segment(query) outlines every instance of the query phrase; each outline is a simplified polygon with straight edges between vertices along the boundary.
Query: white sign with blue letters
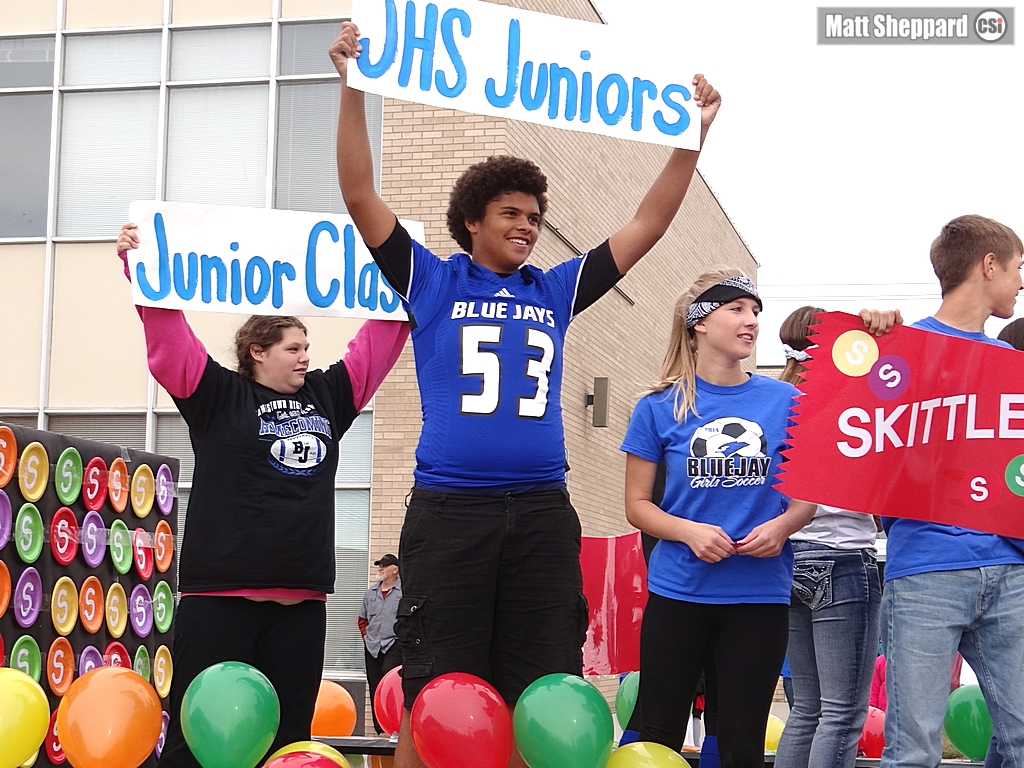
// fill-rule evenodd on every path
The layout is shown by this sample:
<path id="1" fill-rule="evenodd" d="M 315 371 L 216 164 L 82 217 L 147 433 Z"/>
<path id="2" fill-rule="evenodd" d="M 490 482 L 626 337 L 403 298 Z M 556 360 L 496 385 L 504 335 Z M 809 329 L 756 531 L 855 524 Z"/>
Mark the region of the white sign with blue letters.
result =
<path id="1" fill-rule="evenodd" d="M 604 25 L 522 10 L 475 0 L 354 0 L 351 17 L 360 29 L 362 53 L 348 68 L 348 83 L 352 88 L 413 102 L 620 138 L 696 150 L 700 143 L 700 109 L 692 102 L 692 76 L 697 70 L 683 65 L 676 53 L 654 45 L 644 49 L 640 41 Z"/>
<path id="2" fill-rule="evenodd" d="M 128 219 L 138 225 L 139 247 L 128 252 L 134 302 L 138 305 L 176 309 L 266 315 L 316 316 L 400 320 L 408 319 L 397 294 L 384 278 L 348 215 L 166 202 L 137 201 L 130 204 Z M 422 243 L 423 227 L 421 222 L 402 221 L 412 237 Z"/>

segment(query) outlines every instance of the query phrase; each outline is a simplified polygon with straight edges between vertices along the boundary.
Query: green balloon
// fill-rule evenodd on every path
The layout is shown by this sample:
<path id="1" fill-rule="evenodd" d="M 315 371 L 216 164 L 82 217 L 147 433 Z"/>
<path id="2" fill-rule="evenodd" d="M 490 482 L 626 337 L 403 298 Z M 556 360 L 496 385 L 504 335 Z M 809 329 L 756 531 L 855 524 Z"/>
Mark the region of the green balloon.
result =
<path id="1" fill-rule="evenodd" d="M 635 671 L 628 673 L 619 686 L 615 699 L 616 717 L 621 728 L 626 728 L 635 708 L 638 696 L 639 678 L 639 672 Z"/>
<path id="2" fill-rule="evenodd" d="M 529 768 L 603 768 L 611 752 L 614 729 L 611 712 L 601 693 L 591 684 L 576 676 L 558 673 L 545 676 L 535 681 L 524 691 L 515 708 L 513 726 L 516 744 Z"/>
<path id="3" fill-rule="evenodd" d="M 964 685 L 952 692 L 949 697 L 943 727 L 945 732 L 951 743 L 967 757 L 974 760 L 979 760 L 985 757 L 992 737 L 991 719 L 979 685 Z"/>
<path id="4" fill-rule="evenodd" d="M 280 722 L 280 707 L 277 695 L 270 681 L 256 668 L 240 662 L 223 662 L 209 667 L 198 675 L 186 689 L 181 708 L 181 726 L 184 737 L 191 751 L 203 768 L 254 768 L 271 746 Z"/>

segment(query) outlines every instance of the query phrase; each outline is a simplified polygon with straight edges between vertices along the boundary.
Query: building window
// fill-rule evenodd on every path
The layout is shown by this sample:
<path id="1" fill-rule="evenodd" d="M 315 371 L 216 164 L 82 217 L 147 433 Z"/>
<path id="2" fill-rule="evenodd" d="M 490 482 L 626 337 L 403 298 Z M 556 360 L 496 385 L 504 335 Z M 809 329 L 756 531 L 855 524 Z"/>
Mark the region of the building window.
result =
<path id="1" fill-rule="evenodd" d="M 118 90 L 64 93 L 60 145 L 57 234 L 63 236 L 115 236 L 127 217 L 128 205 L 136 199 L 153 199 L 156 181 L 156 154 L 159 92 L 155 89 L 145 90 Z"/>
<path id="2" fill-rule="evenodd" d="M 51 37 L 17 37 L 0 39 L 0 88 L 52 87 L 54 62 L 55 40 Z"/>
<path id="3" fill-rule="evenodd" d="M 41 237 L 46 235 L 46 221 L 52 99 L 51 92 L 35 94 L 0 94 L 0 203 L 0 238 Z"/>
<path id="4" fill-rule="evenodd" d="M 171 58 L 170 81 L 199 81 L 270 76 L 270 60 L 271 28 L 267 26 L 247 26 L 203 29 L 173 30 L 171 37 Z"/>
<path id="5" fill-rule="evenodd" d="M 64 70 L 63 85 L 68 86 L 81 86 L 123 84 L 158 83 L 160 78 L 161 32 L 143 32 L 139 33 L 128 33 L 69 36 L 66 40 L 64 55 Z"/>

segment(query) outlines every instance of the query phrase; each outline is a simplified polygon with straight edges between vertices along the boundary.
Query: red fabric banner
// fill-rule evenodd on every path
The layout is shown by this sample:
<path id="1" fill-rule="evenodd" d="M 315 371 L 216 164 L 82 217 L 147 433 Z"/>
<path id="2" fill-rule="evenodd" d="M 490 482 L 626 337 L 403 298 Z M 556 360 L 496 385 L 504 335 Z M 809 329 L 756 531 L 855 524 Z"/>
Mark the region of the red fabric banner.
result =
<path id="1" fill-rule="evenodd" d="M 584 648 L 584 675 L 610 675 L 639 669 L 640 626 L 647 599 L 647 573 L 639 532 L 613 537 L 583 537 L 580 556 L 584 592 L 589 604 L 590 623 Z"/>
<path id="2" fill-rule="evenodd" d="M 867 513 L 937 522 L 1016 537 L 1024 537 L 1024 358 L 1015 350 L 902 326 L 881 337 L 868 336 L 859 317 L 834 312 L 822 314 L 811 339 L 817 343 L 796 412 L 791 443 L 780 473 L 781 491 L 794 498 Z"/>

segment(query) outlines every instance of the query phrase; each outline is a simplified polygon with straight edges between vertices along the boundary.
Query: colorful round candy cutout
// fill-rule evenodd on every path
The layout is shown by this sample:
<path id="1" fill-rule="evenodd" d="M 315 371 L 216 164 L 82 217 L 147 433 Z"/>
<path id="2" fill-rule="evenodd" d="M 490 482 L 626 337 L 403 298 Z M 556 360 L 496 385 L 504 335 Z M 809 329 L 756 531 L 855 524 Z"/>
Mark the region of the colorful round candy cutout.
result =
<path id="1" fill-rule="evenodd" d="M 43 524 L 38 508 L 32 503 L 26 503 L 19 510 L 14 527 L 15 546 L 22 561 L 28 564 L 34 563 L 38 558 L 42 550 L 43 542 Z"/>
<path id="2" fill-rule="evenodd" d="M 108 472 L 105 462 L 99 457 L 94 457 L 87 464 L 83 473 L 82 496 L 86 509 L 90 511 L 98 511 L 102 506 L 107 495 L 108 479 Z"/>
<path id="3" fill-rule="evenodd" d="M 114 566 L 118 573 L 125 575 L 131 567 L 133 558 L 132 536 L 123 520 L 117 519 L 111 525 L 109 536 L 109 547 Z"/>
<path id="4" fill-rule="evenodd" d="M 151 662 L 149 652 L 145 645 L 140 645 L 137 650 L 134 658 L 133 669 L 148 682 L 150 682 L 151 676 Z"/>
<path id="5" fill-rule="evenodd" d="M 102 655 L 96 647 L 92 646 L 86 646 L 82 651 L 79 660 L 79 676 L 83 676 L 94 669 L 99 668 L 104 666 L 104 660 Z"/>
<path id="6" fill-rule="evenodd" d="M 160 645 L 157 650 L 154 657 L 153 668 L 153 684 L 160 698 L 166 698 L 170 690 L 173 673 L 173 663 L 169 649 L 164 645 Z"/>
<path id="7" fill-rule="evenodd" d="M 0 550 L 5 547 L 10 538 L 13 524 L 13 511 L 10 499 L 4 491 L 0 490 Z"/>
<path id="8" fill-rule="evenodd" d="M 74 655 L 71 644 L 66 637 L 58 637 L 51 645 L 47 658 L 47 681 L 51 690 L 55 696 L 63 696 L 67 691 L 74 677 Z"/>
<path id="9" fill-rule="evenodd" d="M 10 573 L 6 563 L 0 560 L 0 619 L 4 616 L 10 601 L 11 593 L 11 582 Z M 3 657 L 0 653 L 0 665 L 2 667 Z"/>
<path id="10" fill-rule="evenodd" d="M 84 560 L 90 567 L 95 568 L 99 566 L 103 559 L 107 544 L 107 537 L 102 518 L 96 511 L 91 511 L 86 514 L 81 525 L 80 532 L 80 547 Z"/>
<path id="11" fill-rule="evenodd" d="M 55 560 L 62 565 L 67 566 L 74 560 L 78 550 L 79 529 L 75 515 L 69 507 L 61 507 L 55 512 L 50 525 L 50 548 Z"/>
<path id="12" fill-rule="evenodd" d="M 105 605 L 106 623 L 109 634 L 115 638 L 120 638 L 126 629 L 128 618 L 128 603 L 125 591 L 121 584 L 114 582 L 108 590 Z"/>
<path id="13" fill-rule="evenodd" d="M 832 360 L 840 372 L 851 377 L 860 377 L 869 373 L 879 356 L 878 346 L 874 338 L 866 332 L 858 330 L 851 330 L 840 335 L 833 344 L 832 351 Z"/>
<path id="14" fill-rule="evenodd" d="M 154 565 L 154 557 L 153 542 L 148 532 L 142 527 L 135 529 L 133 537 L 133 557 L 137 573 L 144 581 L 148 581 L 152 576 Z"/>
<path id="15" fill-rule="evenodd" d="M 170 717 L 168 712 L 162 710 L 161 717 L 162 723 L 160 735 L 159 736 L 154 751 L 158 760 L 161 757 L 166 741 Z"/>
<path id="16" fill-rule="evenodd" d="M 17 462 L 17 442 L 12 430 L 8 427 L 4 426 L 0 426 L 0 488 L 5 487 L 11 479 L 14 473 Z"/>
<path id="17" fill-rule="evenodd" d="M 153 626 L 152 600 L 149 591 L 144 584 L 137 584 L 132 592 L 129 604 L 130 608 L 130 619 L 133 631 L 140 639 L 148 636 L 152 630 Z"/>
<path id="18" fill-rule="evenodd" d="M 174 607 L 173 594 L 168 584 L 164 581 L 160 581 L 155 588 L 152 599 L 152 608 L 153 618 L 157 631 L 161 633 L 166 633 L 169 629 L 172 622 Z"/>
<path id="19" fill-rule="evenodd" d="M 119 667 L 127 669 L 132 669 L 131 657 L 123 644 L 117 641 L 113 641 L 109 643 L 104 652 L 104 661 L 106 666 L 113 667 Z"/>
<path id="20" fill-rule="evenodd" d="M 40 682 L 41 676 L 41 659 L 39 646 L 34 638 L 28 635 L 22 635 L 12 646 L 9 662 L 10 668 L 19 670 L 33 678 L 36 682 Z"/>
<path id="21" fill-rule="evenodd" d="M 42 583 L 38 571 L 32 566 L 23 571 L 14 590 L 12 607 L 15 619 L 19 626 L 23 628 L 28 628 L 34 625 L 39 615 L 43 600 Z"/>
<path id="22" fill-rule="evenodd" d="M 154 535 L 154 557 L 156 569 L 161 573 L 167 572 L 172 563 L 174 551 L 174 538 L 169 524 L 164 520 L 160 520 L 156 527 Z"/>
<path id="23" fill-rule="evenodd" d="M 19 476 L 19 485 L 22 495 L 27 501 L 34 502 L 41 498 L 45 490 L 49 476 L 49 469 L 48 456 L 44 447 L 39 442 L 33 442 L 25 447 L 20 458 L 18 470 Z"/>
<path id="24" fill-rule="evenodd" d="M 173 508 L 174 488 L 173 477 L 170 469 L 166 464 L 162 464 L 158 469 L 155 481 L 156 485 L 156 489 L 155 493 L 157 506 L 161 514 L 165 516 L 169 515 Z"/>
<path id="25" fill-rule="evenodd" d="M 146 464 L 141 464 L 136 470 L 133 476 L 131 486 L 131 503 L 134 514 L 140 518 L 145 518 L 150 512 L 154 504 L 155 492 L 155 479 L 151 468 Z"/>
<path id="26" fill-rule="evenodd" d="M 51 602 L 50 609 L 52 622 L 59 635 L 66 636 L 74 629 L 78 618 L 78 591 L 72 580 L 66 576 L 62 576 L 56 583 L 51 594 Z"/>
<path id="27" fill-rule="evenodd" d="M 57 728 L 56 724 L 57 714 L 56 708 L 51 715 L 47 732 L 44 744 L 46 754 L 52 764 L 57 765 L 61 765 L 66 761 L 66 757 L 64 753 L 57 734 Z"/>
<path id="28" fill-rule="evenodd" d="M 81 454 L 74 447 L 68 447 L 59 456 L 55 469 L 55 487 L 58 497 L 63 504 L 70 505 L 77 500 L 82 487 L 83 469 Z"/>
<path id="29" fill-rule="evenodd" d="M 1004 474 L 1004 480 L 1009 490 L 1014 494 L 1018 496 L 1024 496 L 1024 454 L 1012 458 L 1006 468 Z"/>
<path id="30" fill-rule="evenodd" d="M 129 475 L 125 461 L 118 456 L 111 464 L 108 476 L 108 495 L 111 505 L 116 512 L 123 513 L 127 505 L 130 493 L 130 484 Z"/>
<path id="31" fill-rule="evenodd" d="M 86 578 L 79 591 L 79 616 L 83 627 L 91 634 L 95 634 L 103 626 L 104 612 L 104 596 L 102 586 L 99 580 L 96 576 L 91 575 Z"/>

